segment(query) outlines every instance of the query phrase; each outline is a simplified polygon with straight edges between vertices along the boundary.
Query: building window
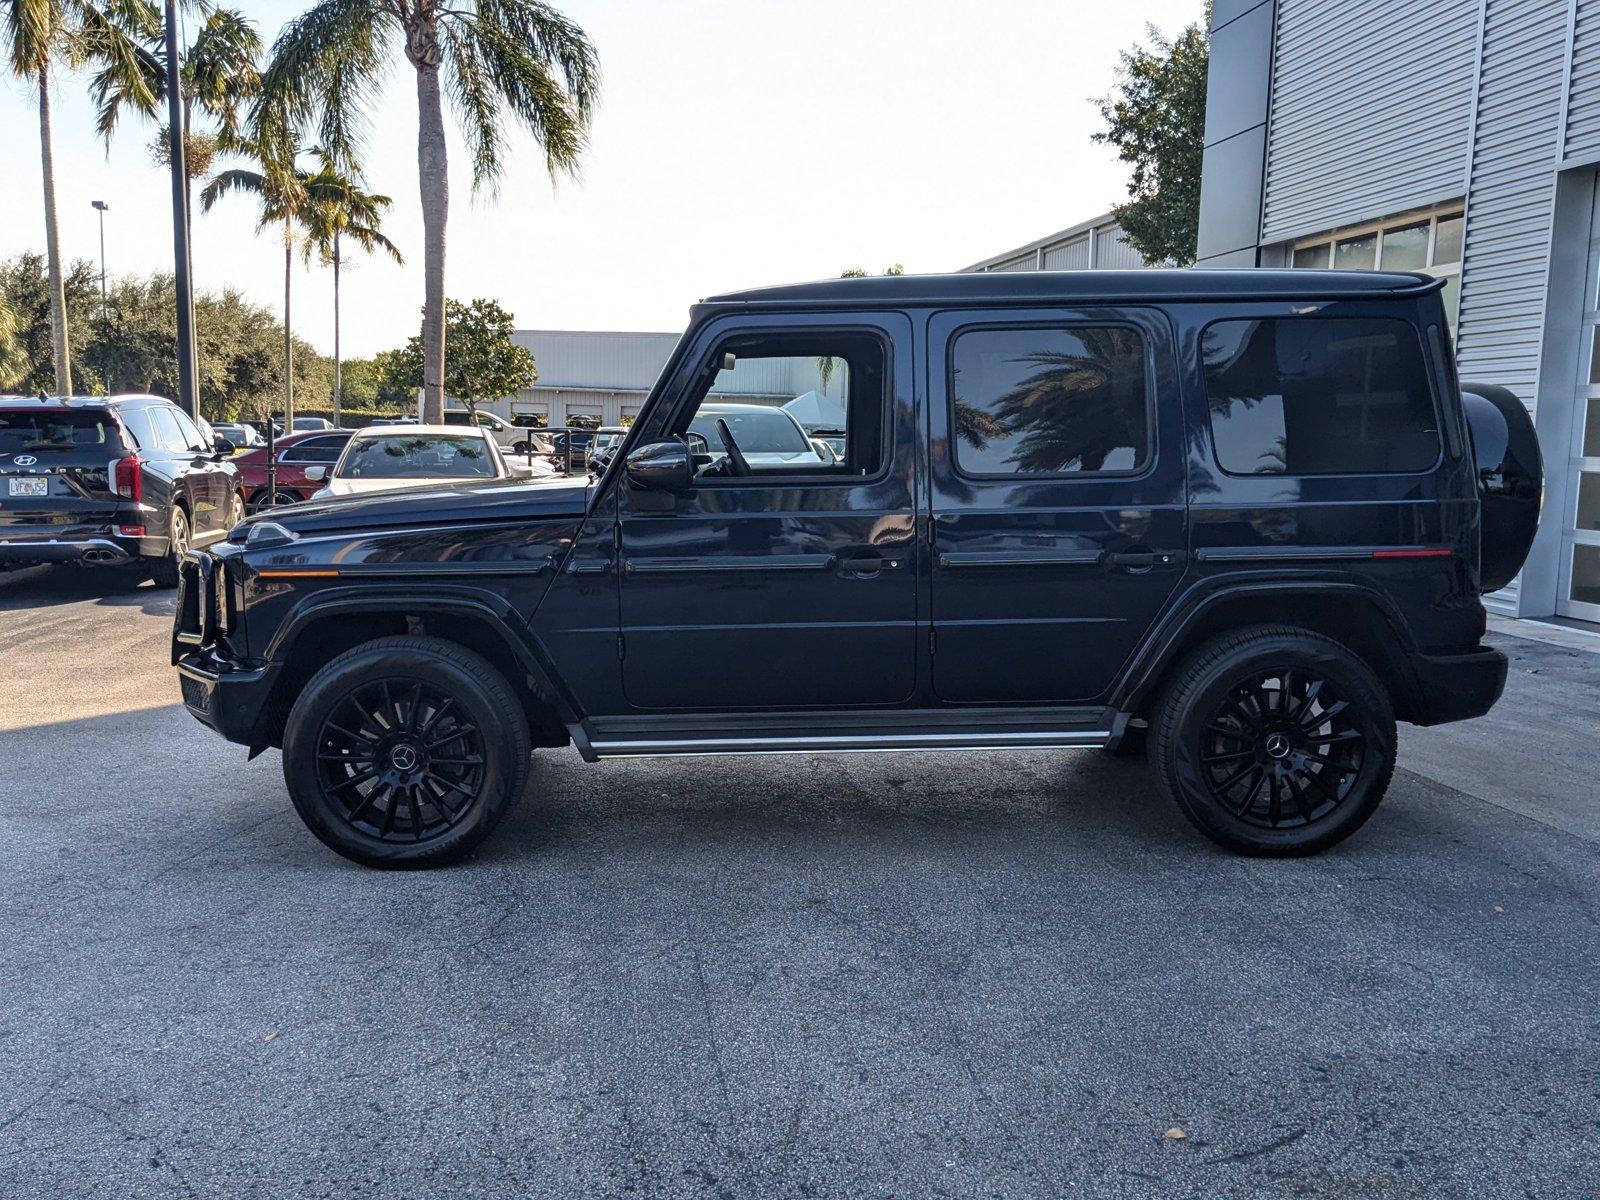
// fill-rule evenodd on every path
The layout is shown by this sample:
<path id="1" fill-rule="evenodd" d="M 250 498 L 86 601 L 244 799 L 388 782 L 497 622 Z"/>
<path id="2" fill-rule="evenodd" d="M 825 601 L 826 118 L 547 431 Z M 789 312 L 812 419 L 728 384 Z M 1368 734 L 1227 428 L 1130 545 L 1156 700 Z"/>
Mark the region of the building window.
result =
<path id="1" fill-rule="evenodd" d="M 1291 247 L 1290 258 L 1293 268 L 1369 269 L 1395 271 L 1422 271 L 1446 281 L 1443 297 L 1451 330 L 1455 329 L 1459 307 L 1463 236 L 1463 213 L 1458 202 L 1427 213 L 1400 216 L 1349 229 L 1302 239 Z"/>

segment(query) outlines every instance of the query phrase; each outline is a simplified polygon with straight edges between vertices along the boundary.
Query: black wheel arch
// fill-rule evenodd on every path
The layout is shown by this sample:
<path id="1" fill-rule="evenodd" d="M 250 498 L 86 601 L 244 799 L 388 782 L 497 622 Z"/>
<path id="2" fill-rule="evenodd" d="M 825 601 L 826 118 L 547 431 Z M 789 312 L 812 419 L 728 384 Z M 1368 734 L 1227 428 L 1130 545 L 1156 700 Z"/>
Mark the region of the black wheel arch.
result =
<path id="1" fill-rule="evenodd" d="M 249 746 L 252 754 L 282 742 L 284 724 L 297 696 L 324 663 L 359 644 L 387 636 L 421 634 L 451 641 L 479 653 L 499 670 L 521 702 L 536 746 L 564 745 L 581 719 L 581 709 L 516 610 L 499 595 L 478 589 L 439 586 L 398 588 L 367 585 L 358 588 L 335 588 L 307 595 L 276 629 L 262 655 L 274 675 Z"/>
<path id="2" fill-rule="evenodd" d="M 1159 694 L 1170 673 L 1192 648 L 1219 634 L 1251 625 L 1295 626 L 1340 642 L 1364 661 L 1388 691 L 1397 716 L 1409 722 L 1426 719 L 1426 702 L 1412 663 L 1418 650 L 1404 620 L 1391 601 L 1376 589 L 1348 578 L 1286 579 L 1219 577 L 1192 591 L 1173 606 L 1138 651 L 1110 703 L 1119 711 L 1139 714 Z"/>

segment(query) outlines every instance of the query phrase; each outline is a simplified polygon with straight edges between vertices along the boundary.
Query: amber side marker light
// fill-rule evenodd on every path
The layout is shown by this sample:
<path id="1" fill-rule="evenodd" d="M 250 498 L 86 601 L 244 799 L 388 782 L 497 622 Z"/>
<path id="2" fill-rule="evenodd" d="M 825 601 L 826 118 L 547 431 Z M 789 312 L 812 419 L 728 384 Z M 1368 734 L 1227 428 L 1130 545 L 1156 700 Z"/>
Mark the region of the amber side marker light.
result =
<path id="1" fill-rule="evenodd" d="M 258 571 L 258 577 L 275 579 L 288 578 L 321 578 L 338 577 L 340 573 L 337 569 L 277 569 L 267 568 Z"/>

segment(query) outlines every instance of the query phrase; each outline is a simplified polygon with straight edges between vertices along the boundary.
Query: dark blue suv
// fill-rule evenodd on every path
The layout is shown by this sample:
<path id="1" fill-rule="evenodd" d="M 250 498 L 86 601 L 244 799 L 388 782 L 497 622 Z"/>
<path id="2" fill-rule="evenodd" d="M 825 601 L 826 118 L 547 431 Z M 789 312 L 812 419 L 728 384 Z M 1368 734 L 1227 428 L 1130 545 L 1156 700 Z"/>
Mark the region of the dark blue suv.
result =
<path id="1" fill-rule="evenodd" d="M 1430 725 L 1485 713 L 1504 686 L 1505 657 L 1484 645 L 1483 592 L 1505 585 L 1520 567 L 1537 521 L 1541 470 L 1525 410 L 1500 390 L 1458 385 L 1437 280 L 1398 273 L 1147 271 L 861 279 L 748 291 L 704 302 L 615 457 L 589 478 L 436 487 L 299 507 L 256 517 L 186 564 L 173 647 L 186 703 L 200 720 L 255 752 L 281 745 L 288 792 L 312 831 L 337 852 L 378 867 L 444 863 L 479 843 L 524 788 L 532 748 L 572 743 L 584 757 L 806 751 L 1145 747 L 1164 785 L 1204 834 L 1243 853 L 1308 854 L 1348 837 L 1380 803 L 1394 764 L 1396 719 Z"/>

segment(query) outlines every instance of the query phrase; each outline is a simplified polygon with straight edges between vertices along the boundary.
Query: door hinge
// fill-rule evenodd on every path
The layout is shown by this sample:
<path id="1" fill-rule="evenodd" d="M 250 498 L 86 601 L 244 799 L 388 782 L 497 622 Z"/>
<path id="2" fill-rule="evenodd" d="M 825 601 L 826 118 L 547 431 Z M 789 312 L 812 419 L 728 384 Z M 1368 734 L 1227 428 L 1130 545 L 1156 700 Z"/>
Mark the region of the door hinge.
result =
<path id="1" fill-rule="evenodd" d="M 620 522 L 614 522 L 613 527 L 612 540 L 614 550 L 620 551 L 622 541 L 620 525 Z"/>
<path id="2" fill-rule="evenodd" d="M 625 639 L 624 635 L 619 634 L 617 638 L 617 654 L 619 661 L 625 660 Z"/>

